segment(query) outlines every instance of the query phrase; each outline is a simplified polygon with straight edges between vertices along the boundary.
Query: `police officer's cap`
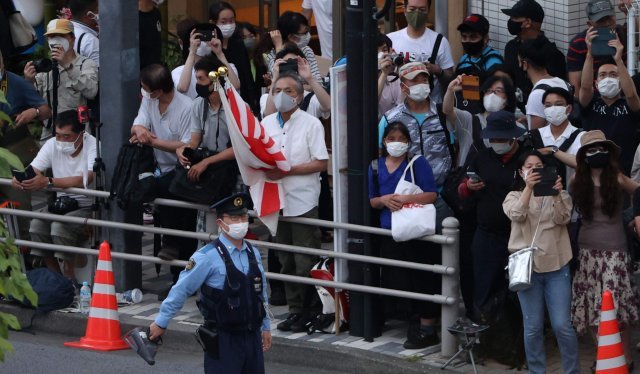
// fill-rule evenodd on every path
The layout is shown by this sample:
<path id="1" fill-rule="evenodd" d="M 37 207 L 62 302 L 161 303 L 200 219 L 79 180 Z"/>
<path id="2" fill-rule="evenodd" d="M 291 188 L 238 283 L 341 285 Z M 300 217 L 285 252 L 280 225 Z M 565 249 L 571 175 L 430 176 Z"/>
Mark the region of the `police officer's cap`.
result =
<path id="1" fill-rule="evenodd" d="M 215 209 L 220 218 L 223 214 L 234 215 L 240 215 L 248 213 L 248 205 L 250 197 L 247 193 L 237 193 L 221 200 L 217 202 L 210 206 L 210 209 Z"/>

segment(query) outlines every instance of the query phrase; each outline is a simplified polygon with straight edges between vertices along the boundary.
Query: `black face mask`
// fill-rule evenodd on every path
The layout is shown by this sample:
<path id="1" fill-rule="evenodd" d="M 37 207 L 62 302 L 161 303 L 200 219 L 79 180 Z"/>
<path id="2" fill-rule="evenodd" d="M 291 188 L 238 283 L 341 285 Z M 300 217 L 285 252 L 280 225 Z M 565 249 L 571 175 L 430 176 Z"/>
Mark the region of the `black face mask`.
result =
<path id="1" fill-rule="evenodd" d="M 523 22 L 516 22 L 511 19 L 509 19 L 507 24 L 509 33 L 514 36 L 520 34 L 522 30 L 522 26 Z"/>
<path id="2" fill-rule="evenodd" d="M 209 90 L 209 85 L 206 85 L 196 84 L 195 87 L 196 92 L 199 97 L 202 97 L 206 99 L 211 95 L 212 91 Z"/>
<path id="3" fill-rule="evenodd" d="M 608 152 L 604 153 L 603 152 L 599 152 L 597 153 L 592 155 L 586 156 L 586 162 L 591 168 L 596 169 L 600 169 L 605 167 L 608 163 L 608 159 L 609 157 Z"/>
<path id="4" fill-rule="evenodd" d="M 462 42 L 463 50 L 468 54 L 472 56 L 476 56 L 480 54 L 482 51 L 484 47 L 484 40 L 481 40 L 477 42 Z"/>

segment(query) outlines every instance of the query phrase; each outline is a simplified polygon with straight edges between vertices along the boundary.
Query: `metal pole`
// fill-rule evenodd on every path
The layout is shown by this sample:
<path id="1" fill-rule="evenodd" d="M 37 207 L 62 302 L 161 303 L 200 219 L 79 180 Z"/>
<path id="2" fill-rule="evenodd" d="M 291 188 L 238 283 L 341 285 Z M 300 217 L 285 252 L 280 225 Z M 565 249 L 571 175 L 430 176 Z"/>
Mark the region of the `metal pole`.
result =
<path id="1" fill-rule="evenodd" d="M 441 34 L 448 38 L 448 1 L 434 0 L 435 8 L 435 20 L 436 18 L 435 26 L 436 32 Z"/>
<path id="2" fill-rule="evenodd" d="M 344 55 L 345 37 L 344 27 L 345 13 L 345 9 L 344 7 L 345 1 L 341 0 L 332 0 L 332 52 L 333 62 L 337 61 L 340 58 Z"/>
<path id="3" fill-rule="evenodd" d="M 637 62 L 636 59 L 637 54 L 636 37 L 637 39 L 636 30 L 636 22 L 638 11 L 635 5 L 628 8 L 627 35 L 627 68 L 631 76 L 635 75 Z"/>
<path id="4" fill-rule="evenodd" d="M 277 28 L 277 23 L 279 16 L 280 12 L 279 11 L 279 0 L 265 0 L 265 3 L 268 4 L 269 9 L 268 12 L 268 22 L 269 30 L 276 30 Z"/>
<path id="5" fill-rule="evenodd" d="M 441 312 L 441 355 L 447 357 L 454 355 L 457 350 L 457 344 L 456 337 L 448 332 L 447 327 L 454 325 L 459 315 L 458 296 L 460 295 L 459 280 L 459 273 L 449 275 L 442 276 L 442 294 L 456 300 L 453 304 L 442 305 Z M 443 234 L 451 237 L 455 239 L 454 244 L 442 244 L 442 264 L 446 266 L 448 265 L 456 267 L 459 265 L 459 223 L 457 219 L 453 217 L 448 217 L 443 220 Z"/>
<path id="6" fill-rule="evenodd" d="M 100 76 L 101 120 L 108 131 L 103 131 L 103 144 L 109 145 L 103 155 L 103 159 L 106 166 L 106 189 L 110 189 L 110 183 L 117 160 L 119 146 L 129 139 L 131 126 L 139 108 L 139 73 L 140 69 L 139 58 L 138 13 L 137 2 L 128 0 L 100 1 L 99 6 L 101 21 L 101 35 L 106 36 L 100 39 Z M 140 263 L 124 263 L 120 261 L 114 261 L 115 284 L 117 289 L 130 289 L 142 286 L 142 272 Z M 125 251 L 141 254 L 141 234 L 116 230 L 109 230 L 107 236 L 114 252 Z M 142 208 L 123 211 L 111 201 L 106 215 L 108 220 L 114 222 L 128 222 L 142 224 Z"/>

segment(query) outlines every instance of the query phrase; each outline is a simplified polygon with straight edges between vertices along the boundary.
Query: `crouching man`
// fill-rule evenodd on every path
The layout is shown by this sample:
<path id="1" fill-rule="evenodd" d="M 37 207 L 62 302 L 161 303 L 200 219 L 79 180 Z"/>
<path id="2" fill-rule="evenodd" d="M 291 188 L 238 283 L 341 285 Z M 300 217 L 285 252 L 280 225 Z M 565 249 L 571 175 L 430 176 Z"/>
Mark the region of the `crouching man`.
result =
<path id="1" fill-rule="evenodd" d="M 218 202 L 210 207 L 216 209 L 218 226 L 223 230 L 218 239 L 196 251 L 161 305 L 159 314 L 150 326 L 150 339 L 155 340 L 164 334 L 169 322 L 182 307 L 187 298 L 198 290 L 199 300 L 198 305 L 205 322 L 200 328 L 199 338 L 203 342 L 205 351 L 204 365 L 205 373 L 265 373 L 263 352 L 269 350 L 271 345 L 270 321 L 266 311 L 267 302 L 266 279 L 258 249 L 244 240 L 248 227 L 247 203 L 249 196 L 241 192 Z"/>

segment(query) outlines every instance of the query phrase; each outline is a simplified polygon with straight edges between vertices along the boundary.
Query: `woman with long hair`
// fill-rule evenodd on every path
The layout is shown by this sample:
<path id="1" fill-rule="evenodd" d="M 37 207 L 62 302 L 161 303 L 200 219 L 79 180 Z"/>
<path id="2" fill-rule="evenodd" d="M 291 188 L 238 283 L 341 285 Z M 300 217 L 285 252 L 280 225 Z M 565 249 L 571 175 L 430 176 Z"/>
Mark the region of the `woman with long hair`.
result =
<path id="1" fill-rule="evenodd" d="M 579 334 L 591 333 L 595 340 L 600 316 L 602 291 L 608 290 L 612 293 L 617 306 L 617 319 L 620 325 L 628 363 L 631 365 L 629 326 L 639 320 L 637 299 L 632 282 L 631 258 L 629 253 L 622 212 L 626 193 L 632 195 L 639 185 L 621 173 L 618 161 L 621 149 L 613 142 L 606 139 L 604 133 L 595 129 L 584 134 L 581 140 L 581 146 L 576 155 L 577 167 L 570 188 L 577 211 L 582 217 L 577 239 L 579 248 L 578 259 L 578 266 L 573 284 L 573 293 L 572 308 L 573 322 Z"/>
<path id="2" fill-rule="evenodd" d="M 571 246 L 566 225 L 570 220 L 572 208 L 571 196 L 563 189 L 561 177 L 558 177 L 553 188 L 559 193 L 554 196 L 534 196 L 534 186 L 540 182 L 542 176 L 534 170 L 544 167 L 543 156 L 535 150 L 522 154 L 518 161 L 518 180 L 515 189 L 508 194 L 503 204 L 504 211 L 511 221 L 511 231 L 508 247 L 510 254 L 533 245 L 536 249 L 533 253 L 532 287 L 517 292 L 523 316 L 525 352 L 530 373 L 546 373 L 546 364 L 544 336 L 545 305 L 559 346 L 564 373 L 580 373 L 577 338 L 571 322 L 571 284 L 569 263 L 572 258 Z"/>
<path id="3" fill-rule="evenodd" d="M 392 122 L 384 130 L 382 156 L 372 162 L 368 172 L 370 205 L 375 209 L 380 210 L 380 223 L 382 228 L 391 229 L 391 213 L 401 209 L 404 204 L 433 204 L 437 198 L 437 189 L 432 170 L 426 159 L 421 156 L 412 165 L 415 180 L 411 180 L 411 173 L 407 171 L 405 179 L 411 181 L 422 189 L 423 193 L 412 195 L 403 195 L 395 194 L 395 190 L 411 158 L 408 154 L 410 135 L 406 126 L 400 122 Z M 441 292 L 439 276 L 433 273 L 385 266 L 382 270 L 382 281 L 384 287 L 428 294 L 437 294 Z M 404 349 L 419 349 L 440 343 L 435 327 L 435 322 L 439 314 L 439 306 L 431 302 L 417 302 L 412 305 L 410 313 L 414 312 L 419 319 L 419 323 L 411 323 L 407 335 L 407 340 L 404 344 Z M 389 236 L 384 236 L 380 243 L 382 257 L 426 264 L 436 264 L 441 262 L 441 252 L 428 247 L 429 243 L 422 241 L 414 240 L 403 242 L 396 242 Z"/>

